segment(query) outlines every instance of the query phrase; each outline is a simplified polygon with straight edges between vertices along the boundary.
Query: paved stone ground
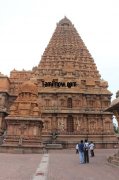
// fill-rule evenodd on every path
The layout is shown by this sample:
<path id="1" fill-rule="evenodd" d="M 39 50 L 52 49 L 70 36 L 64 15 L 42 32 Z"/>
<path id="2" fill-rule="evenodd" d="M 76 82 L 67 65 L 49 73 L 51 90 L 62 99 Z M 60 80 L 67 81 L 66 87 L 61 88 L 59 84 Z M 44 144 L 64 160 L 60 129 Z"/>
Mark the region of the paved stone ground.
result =
<path id="1" fill-rule="evenodd" d="M 33 178 L 33 176 L 41 160 L 42 154 L 8 154 L 0 153 L 0 180 L 32 180 Z"/>
<path id="2" fill-rule="evenodd" d="M 106 149 L 104 150 L 100 149 L 96 149 L 98 150 L 95 150 L 95 157 L 91 158 L 90 159 L 90 163 L 88 164 L 80 164 L 79 161 L 79 155 L 75 154 L 75 151 L 71 151 L 63 152 L 65 151 L 55 152 L 56 153 L 52 152 L 50 154 L 50 159 L 48 176 L 48 180 L 115 180 L 119 179 L 119 167 L 109 166 L 111 165 L 107 164 L 107 160 L 106 160 L 108 156 L 114 154 L 115 152 L 114 148 L 113 150 Z"/>
<path id="3" fill-rule="evenodd" d="M 119 167 L 116 167 L 108 164 L 106 158 L 110 155 L 114 154 L 117 150 L 113 149 L 96 149 L 95 152 L 95 156 L 94 158 L 90 158 L 90 163 L 88 164 L 80 164 L 79 161 L 79 155 L 75 154 L 75 150 L 60 150 L 50 151 L 48 152 L 49 160 L 47 179 L 48 180 L 118 180 L 119 178 Z M 33 176 L 35 173 L 40 163 L 43 156 L 43 154 L 7 154 L 1 153 L 0 156 L 0 180 L 33 180 Z M 43 178 L 37 177 L 38 180 L 40 180 Z"/>

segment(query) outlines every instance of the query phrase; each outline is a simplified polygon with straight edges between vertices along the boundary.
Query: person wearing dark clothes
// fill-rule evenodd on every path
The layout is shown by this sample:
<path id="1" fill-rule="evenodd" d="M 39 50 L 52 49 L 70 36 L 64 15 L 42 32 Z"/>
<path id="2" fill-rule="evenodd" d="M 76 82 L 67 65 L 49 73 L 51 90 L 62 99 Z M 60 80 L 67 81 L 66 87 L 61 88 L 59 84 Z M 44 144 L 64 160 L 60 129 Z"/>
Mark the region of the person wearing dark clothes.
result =
<path id="1" fill-rule="evenodd" d="M 78 145 L 79 154 L 80 164 L 83 164 L 84 162 L 84 146 L 83 141 L 82 139 Z"/>
<path id="2" fill-rule="evenodd" d="M 84 163 L 89 163 L 89 144 L 87 140 L 85 140 L 84 145 Z"/>

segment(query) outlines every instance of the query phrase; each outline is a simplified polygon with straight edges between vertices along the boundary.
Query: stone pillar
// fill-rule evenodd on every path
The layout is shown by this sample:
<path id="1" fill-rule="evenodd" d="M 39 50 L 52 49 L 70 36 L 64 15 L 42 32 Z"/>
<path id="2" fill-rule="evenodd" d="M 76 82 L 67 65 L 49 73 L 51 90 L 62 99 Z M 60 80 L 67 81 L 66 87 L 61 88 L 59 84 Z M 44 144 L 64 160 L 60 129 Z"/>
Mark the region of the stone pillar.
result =
<path id="1" fill-rule="evenodd" d="M 55 131 L 57 130 L 57 115 L 54 115 L 52 121 L 52 130 Z"/>
<path id="2" fill-rule="evenodd" d="M 4 133 L 4 132 L 7 128 L 7 123 L 6 122 L 5 117 L 7 113 L 3 112 L 0 111 L 0 135 Z"/>

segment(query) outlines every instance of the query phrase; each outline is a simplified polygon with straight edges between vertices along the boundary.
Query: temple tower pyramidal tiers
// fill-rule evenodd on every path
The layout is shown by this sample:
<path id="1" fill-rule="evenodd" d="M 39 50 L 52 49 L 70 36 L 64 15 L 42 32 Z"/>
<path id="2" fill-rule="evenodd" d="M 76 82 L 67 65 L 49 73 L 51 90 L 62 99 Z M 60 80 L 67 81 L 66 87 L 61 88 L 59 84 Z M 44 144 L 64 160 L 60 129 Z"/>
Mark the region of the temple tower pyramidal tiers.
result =
<path id="1" fill-rule="evenodd" d="M 105 111 L 110 105 L 112 93 L 108 89 L 108 83 L 102 79 L 96 66 L 95 62 L 71 21 L 65 17 L 57 23 L 55 31 L 52 36 L 49 43 L 42 56 L 39 64 L 30 71 L 24 71 L 11 70 L 10 77 L 0 74 L 0 129 L 1 137 L 5 136 L 5 141 L 2 146 L 6 144 L 7 145 L 36 146 L 41 140 L 43 144 L 52 143 L 60 143 L 65 147 L 74 147 L 74 145 L 82 139 L 87 139 L 95 143 L 97 148 L 112 148 L 117 142 L 114 132 L 112 118 L 113 120 L 113 113 Z"/>

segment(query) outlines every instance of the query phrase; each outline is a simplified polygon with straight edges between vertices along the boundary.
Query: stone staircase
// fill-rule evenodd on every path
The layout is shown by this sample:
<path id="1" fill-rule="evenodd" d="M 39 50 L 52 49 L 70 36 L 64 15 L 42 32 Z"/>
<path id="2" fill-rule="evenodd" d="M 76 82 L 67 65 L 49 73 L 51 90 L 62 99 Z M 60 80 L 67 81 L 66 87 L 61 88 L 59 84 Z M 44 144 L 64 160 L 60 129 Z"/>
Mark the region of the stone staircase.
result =
<path id="1" fill-rule="evenodd" d="M 63 148 L 62 144 L 58 144 L 52 143 L 54 144 L 46 144 L 46 149 L 50 150 L 51 149 L 63 149 Z"/>
<path id="2" fill-rule="evenodd" d="M 114 156 L 109 156 L 108 159 L 107 159 L 110 164 L 117 166 L 119 166 L 119 149 L 118 151 L 115 155 L 114 153 Z"/>

